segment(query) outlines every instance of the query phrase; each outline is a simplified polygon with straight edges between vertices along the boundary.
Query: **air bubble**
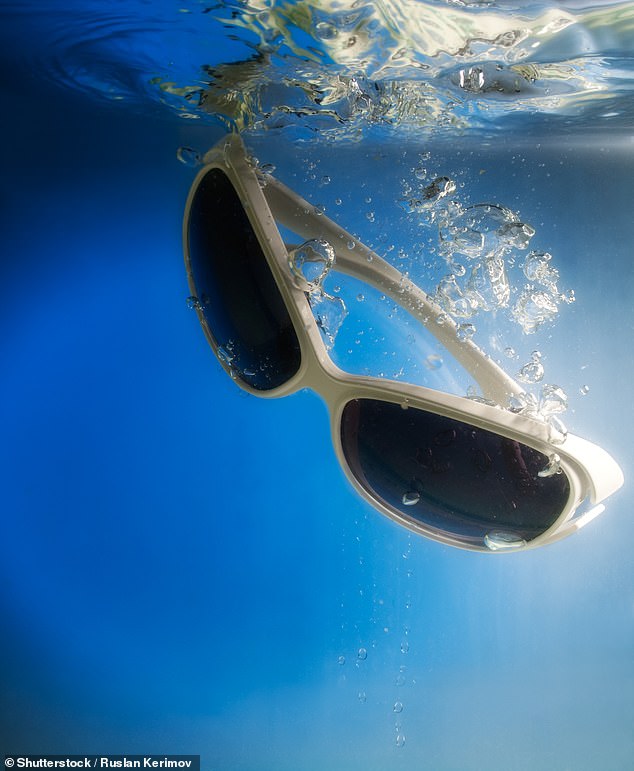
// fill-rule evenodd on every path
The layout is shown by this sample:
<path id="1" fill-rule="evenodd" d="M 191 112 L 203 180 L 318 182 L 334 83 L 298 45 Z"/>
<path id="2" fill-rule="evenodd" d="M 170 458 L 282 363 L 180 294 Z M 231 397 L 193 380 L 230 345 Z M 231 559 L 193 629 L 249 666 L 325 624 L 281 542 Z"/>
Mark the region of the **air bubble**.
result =
<path id="1" fill-rule="evenodd" d="M 533 393 L 523 392 L 519 394 L 515 394 L 510 397 L 508 406 L 511 411 L 519 414 L 536 415 L 538 411 L 538 404 L 537 399 Z"/>
<path id="2" fill-rule="evenodd" d="M 546 467 L 538 472 L 538 476 L 542 478 L 546 478 L 554 476 L 561 473 L 560 458 L 556 453 L 552 453 L 548 458 L 548 463 Z"/>
<path id="3" fill-rule="evenodd" d="M 523 267 L 524 274 L 528 280 L 534 283 L 538 283 L 544 286 L 556 289 L 556 285 L 559 278 L 559 274 L 557 270 L 549 264 L 552 258 L 550 253 L 533 251 L 528 254 Z"/>
<path id="4" fill-rule="evenodd" d="M 433 204 L 446 197 L 453 194 L 456 190 L 456 183 L 448 177 L 444 176 L 435 178 L 429 185 L 424 188 L 423 193 L 424 201 L 428 204 Z"/>
<path id="5" fill-rule="evenodd" d="M 568 400 L 567 395 L 563 389 L 556 385 L 552 385 L 548 384 L 543 386 L 540 393 L 539 410 L 543 417 L 547 417 L 565 412 L 568 405 Z"/>
<path id="6" fill-rule="evenodd" d="M 194 310 L 202 310 L 202 305 L 198 297 L 194 296 L 189 296 L 186 300 L 187 307 Z"/>
<path id="7" fill-rule="evenodd" d="M 548 418 L 549 438 L 552 444 L 561 445 L 567 440 L 568 431 L 564 423 L 556 415 L 552 415 Z"/>
<path id="8" fill-rule="evenodd" d="M 484 542 L 487 547 L 492 551 L 501 551 L 521 548 L 526 545 L 526 541 L 515 533 L 502 531 L 493 531 L 485 535 Z"/>
<path id="9" fill-rule="evenodd" d="M 339 31 L 336 26 L 328 22 L 323 21 L 316 24 L 315 29 L 316 34 L 320 39 L 325 40 L 331 40 L 337 37 L 339 33 Z"/>
<path id="10" fill-rule="evenodd" d="M 217 355 L 219 359 L 229 365 L 233 362 L 234 358 L 234 354 L 232 352 L 232 346 L 230 342 L 225 346 L 219 346 L 217 350 Z"/>
<path id="11" fill-rule="evenodd" d="M 507 224 L 498 230 L 498 235 L 507 247 L 513 247 L 517 249 L 523 250 L 527 248 L 529 243 L 535 232 L 534 228 L 526 223 L 516 222 Z"/>
<path id="12" fill-rule="evenodd" d="M 409 643 L 406 639 L 401 643 L 400 647 L 401 653 L 404 654 L 408 653 L 409 649 Z"/>
<path id="13" fill-rule="evenodd" d="M 178 161 L 191 168 L 194 168 L 202 164 L 202 158 L 199 152 L 192 148 L 186 146 L 182 146 L 177 149 L 176 157 Z"/>
<path id="14" fill-rule="evenodd" d="M 457 327 L 456 334 L 458 339 L 463 342 L 472 339 L 476 331 L 476 327 L 472 324 L 467 323 L 461 324 Z"/>
<path id="15" fill-rule="evenodd" d="M 486 260 L 475 265 L 472 269 L 467 288 L 466 295 L 472 307 L 478 308 L 487 311 L 494 311 L 507 306 L 510 298 L 510 288 L 504 259 L 498 256 L 489 256 Z"/>
<path id="16" fill-rule="evenodd" d="M 348 314 L 345 304 L 342 298 L 338 297 L 333 297 L 321 291 L 314 291 L 309 296 L 309 301 L 323 340 L 328 351 L 332 348 L 339 330 Z"/>
<path id="17" fill-rule="evenodd" d="M 305 291 L 311 292 L 319 288 L 335 262 L 335 253 L 333 248 L 327 241 L 314 239 L 306 242 L 297 248 L 290 251 L 288 257 L 289 267 L 297 285 Z"/>
<path id="18" fill-rule="evenodd" d="M 403 709 L 403 705 L 401 701 L 396 701 L 393 706 L 393 712 L 397 714 L 398 714 L 402 713 Z"/>
<path id="19" fill-rule="evenodd" d="M 579 391 L 582 396 L 584 396 L 588 394 L 590 390 L 589 386 L 584 384 L 580 387 Z"/>
<path id="20" fill-rule="evenodd" d="M 458 85 L 464 90 L 473 93 L 477 93 L 483 91 L 485 82 L 484 72 L 482 68 L 474 66 L 469 68 L 461 69 L 458 73 Z"/>
<path id="21" fill-rule="evenodd" d="M 558 312 L 557 296 L 548 291 L 535 291 L 530 288 L 523 290 L 513 308 L 512 315 L 522 328 L 525 334 L 532 334 L 542 325 L 553 320 Z"/>
<path id="22" fill-rule="evenodd" d="M 455 275 L 451 274 L 442 278 L 436 290 L 435 300 L 440 306 L 444 310 L 455 317 L 467 318 L 473 315 L 474 310 L 471 304 L 457 284 Z M 446 320 L 445 313 L 437 318 L 437 323 L 443 324 Z"/>
<path id="23" fill-rule="evenodd" d="M 345 658 L 346 657 L 342 655 L 338 657 L 337 662 L 340 666 L 342 666 L 344 665 L 346 660 Z"/>
<path id="24" fill-rule="evenodd" d="M 521 233 L 525 240 L 534 232 L 530 226 L 520 222 L 516 215 L 505 207 L 492 204 L 478 204 L 463 208 L 456 204 L 444 214 L 440 229 L 440 236 L 448 253 L 459 253 L 470 259 L 480 258 L 484 259 L 499 256 L 516 246 Z"/>
<path id="25" fill-rule="evenodd" d="M 542 380 L 544 373 L 544 368 L 541 362 L 541 353 L 533 350 L 530 361 L 521 368 L 517 376 L 520 381 L 527 383 L 536 383 Z"/>
<path id="26" fill-rule="evenodd" d="M 409 491 L 404 493 L 402 497 L 402 501 L 403 505 L 408 506 L 412 506 L 417 504 L 420 500 L 420 494 L 415 491 Z"/>
<path id="27" fill-rule="evenodd" d="M 258 170 L 261 174 L 266 175 L 272 175 L 276 168 L 274 164 L 269 163 L 265 163 L 258 166 Z"/>
<path id="28" fill-rule="evenodd" d="M 443 364 L 443 360 L 442 357 L 436 354 L 430 354 L 424 361 L 425 367 L 429 370 L 437 370 L 441 368 Z"/>
<path id="29" fill-rule="evenodd" d="M 358 651 L 357 656 L 358 660 L 362 660 L 362 661 L 367 659 L 367 649 L 363 647 L 360 647 Z"/>

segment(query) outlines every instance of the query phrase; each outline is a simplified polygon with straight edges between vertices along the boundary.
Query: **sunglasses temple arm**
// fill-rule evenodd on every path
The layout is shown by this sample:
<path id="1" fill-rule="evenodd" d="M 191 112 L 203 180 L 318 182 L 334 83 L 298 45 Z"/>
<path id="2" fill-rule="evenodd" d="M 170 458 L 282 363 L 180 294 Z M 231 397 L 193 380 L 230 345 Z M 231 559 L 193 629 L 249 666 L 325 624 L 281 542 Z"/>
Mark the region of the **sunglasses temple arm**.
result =
<path id="1" fill-rule="evenodd" d="M 264 194 L 273 216 L 283 225 L 305 239 L 320 239 L 328 241 L 336 252 L 336 269 L 368 284 L 386 295 L 420 321 L 472 376 L 481 388 L 483 396 L 502 406 L 507 406 L 510 397 L 524 391 L 513 379 L 475 344 L 471 340 L 462 341 L 457 338 L 457 324 L 415 284 L 395 268 L 366 246 L 358 242 L 347 232 L 273 177 L 267 177 Z M 355 244 L 353 249 L 348 246 L 349 241 Z"/>

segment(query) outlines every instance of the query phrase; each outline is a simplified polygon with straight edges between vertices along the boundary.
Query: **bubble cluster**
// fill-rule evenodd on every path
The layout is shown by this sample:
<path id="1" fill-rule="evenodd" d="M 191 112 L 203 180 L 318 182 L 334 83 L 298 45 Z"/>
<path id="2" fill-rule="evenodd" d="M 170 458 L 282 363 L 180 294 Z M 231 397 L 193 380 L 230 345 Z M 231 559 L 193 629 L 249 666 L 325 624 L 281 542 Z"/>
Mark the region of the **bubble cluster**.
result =
<path id="1" fill-rule="evenodd" d="M 564 389 L 555 384 L 544 384 L 541 388 L 538 395 L 529 392 L 525 392 L 512 396 L 507 406 L 511 411 L 538 419 L 547 423 L 551 431 L 551 439 L 555 444 L 565 439 L 567 431 L 560 417 L 568 409 L 568 397 Z"/>
<path id="2" fill-rule="evenodd" d="M 405 197 L 402 201 L 405 205 L 405 209 L 411 213 L 416 212 L 421 213 L 432 210 L 434 206 L 444 199 L 451 196 L 456 190 L 456 183 L 451 178 L 444 176 L 434 178 L 430 183 L 423 185 L 416 190 L 408 191 L 409 195 Z M 427 175 L 425 168 L 419 167 L 414 172 L 415 177 L 419 180 L 424 181 Z"/>
<path id="3" fill-rule="evenodd" d="M 348 313 L 344 300 L 342 298 L 332 296 L 320 290 L 309 293 L 309 299 L 310 305 L 318 327 L 327 350 L 331 350 L 334 345 L 336 337 Z"/>
<path id="4" fill-rule="evenodd" d="M 540 351 L 533 351 L 531 355 L 530 361 L 522 366 L 517 375 L 518 378 L 521 382 L 534 384 L 542 380 L 544 376 L 544 367 L 541 360 L 542 359 Z"/>
<path id="5" fill-rule="evenodd" d="M 490 258 L 507 254 L 512 248 L 525 249 L 535 232 L 531 226 L 521 222 L 516 214 L 506 207 L 496 204 L 473 204 L 465 207 L 456 202 L 447 213 L 440 226 L 440 237 L 447 255 L 458 254 L 470 260 Z"/>
<path id="6" fill-rule="evenodd" d="M 322 284 L 335 262 L 335 252 L 330 243 L 324 240 L 313 239 L 290 251 L 288 255 L 288 264 L 294 279 L 299 288 L 307 292 L 312 292 L 321 288 Z"/>
<path id="7" fill-rule="evenodd" d="M 454 317 L 460 319 L 470 319 L 481 313 L 495 312 L 509 307 L 512 289 L 509 277 L 509 269 L 515 260 L 516 252 L 526 249 L 535 231 L 508 208 L 495 204 L 478 204 L 466 206 L 454 201 L 437 212 L 436 218 L 439 230 L 440 251 L 453 272 L 441 279 L 436 290 L 435 299 L 442 308 Z"/>
<path id="8" fill-rule="evenodd" d="M 521 292 L 513 308 L 513 316 L 526 334 L 533 333 L 546 322 L 550 322 L 558 315 L 560 302 L 571 304 L 574 300 L 574 292 L 562 293 L 558 290 L 559 271 L 551 265 L 552 256 L 546 252 L 532 251 L 527 256 L 523 266 L 523 273 L 528 282 Z"/>
<path id="9" fill-rule="evenodd" d="M 511 330 L 519 328 L 521 335 L 533 335 L 544 328 L 552 329 L 562 307 L 575 301 L 574 290 L 560 290 L 560 274 L 549 252 L 530 248 L 537 231 L 516 212 L 501 203 L 471 203 L 460 200 L 457 184 L 448 176 L 438 175 L 429 157 L 411 170 L 412 178 L 402 180 L 402 196 L 400 203 L 416 224 L 424 227 L 430 235 L 421 252 L 428 255 L 427 269 L 441 270 L 444 264 L 449 271 L 434 280 L 435 289 L 429 294 L 441 311 L 435 321 L 440 325 L 454 320 L 457 339 L 464 343 L 474 339 L 480 326 L 485 332 L 494 322 L 497 330 L 492 336 L 493 348 L 509 359 L 519 360 L 519 353 L 503 339 Z M 566 431 L 558 416 L 567 409 L 567 396 L 557 387 L 543 386 L 539 395 L 527 393 L 513 396 L 505 407 L 546 420 L 556 436 L 565 435 Z M 545 370 L 541 352 L 535 349 L 519 367 L 515 377 L 522 383 L 532 386 L 543 383 Z M 474 88 L 474 79 L 483 75 L 475 71 L 464 74 L 463 88 Z M 441 258 L 433 263 L 429 256 L 434 254 Z M 470 398 L 483 399 L 479 394 L 471 394 Z"/>
<path id="10" fill-rule="evenodd" d="M 443 311 L 459 323 L 460 339 L 471 338 L 476 330 L 473 322 L 478 316 L 502 312 L 520 327 L 524 334 L 532 334 L 544 325 L 554 322 L 562 302 L 574 302 L 574 292 L 563 293 L 558 289 L 559 273 L 552 263 L 552 256 L 546 251 L 528 250 L 536 230 L 510 208 L 498 203 L 465 204 L 456 198 L 457 185 L 449 176 L 435 176 L 431 182 L 427 181 L 427 170 L 415 167 L 413 181 L 404 180 L 402 202 L 408 213 L 424 217 L 429 225 L 436 225 L 438 236 L 438 252 L 444 259 L 450 271 L 438 281 L 433 297 Z M 467 321 L 470 326 L 466 336 L 464 325 Z"/>
<path id="11" fill-rule="evenodd" d="M 327 350 L 331 350 L 334 345 L 337 334 L 348 313 L 344 300 L 330 295 L 323 289 L 323 284 L 335 263 L 335 250 L 329 242 L 319 239 L 312 239 L 289 251 L 288 258 L 288 266 L 296 285 L 306 293 L 318 327 Z"/>

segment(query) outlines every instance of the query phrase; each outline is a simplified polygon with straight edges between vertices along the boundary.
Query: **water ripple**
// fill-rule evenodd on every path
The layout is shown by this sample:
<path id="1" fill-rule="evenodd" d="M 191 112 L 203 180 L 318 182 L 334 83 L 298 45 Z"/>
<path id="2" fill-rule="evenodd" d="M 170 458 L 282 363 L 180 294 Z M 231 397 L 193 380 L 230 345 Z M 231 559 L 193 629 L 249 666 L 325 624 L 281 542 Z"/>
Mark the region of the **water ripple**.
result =
<path id="1" fill-rule="evenodd" d="M 292 126 L 310 134 L 328 132 L 340 137 L 357 136 L 375 125 L 403 130 L 503 130 L 521 120 L 572 129 L 629 131 L 634 122 L 634 5 L 630 2 L 594 3 L 572 0 L 531 4 L 490 0 L 386 0 L 276 2 L 272 0 L 230 0 L 213 4 L 191 0 L 176 8 L 173 3 L 137 0 L 125 3 L 125 14 L 112 12 L 122 6 L 107 0 L 92 2 L 50 2 L 44 15 L 34 0 L 9 6 L 0 11 L 6 58 L 20 59 L 39 74 L 72 89 L 146 108 L 157 105 L 184 119 L 218 122 L 243 130 L 266 131 Z"/>

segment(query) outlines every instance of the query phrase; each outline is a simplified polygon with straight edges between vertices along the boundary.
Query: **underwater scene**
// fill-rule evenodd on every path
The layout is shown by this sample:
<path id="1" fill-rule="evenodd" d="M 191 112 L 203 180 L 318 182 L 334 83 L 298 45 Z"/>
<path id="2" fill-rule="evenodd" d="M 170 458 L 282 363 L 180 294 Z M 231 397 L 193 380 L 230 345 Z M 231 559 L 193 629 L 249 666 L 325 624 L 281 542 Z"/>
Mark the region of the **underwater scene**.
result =
<path id="1" fill-rule="evenodd" d="M 594 0 L 298 0 L 67 0 L 0 2 L 2 124 L 0 401 L 2 504 L 0 750 L 2 755 L 195 755 L 204 771 L 622 771 L 634 764 L 634 526 L 629 478 L 634 458 L 634 356 L 634 3 Z M 285 394 L 261 392 L 236 339 L 206 331 L 206 299 L 188 279 L 192 190 L 216 147 L 229 147 L 228 135 L 240 135 L 252 192 L 238 191 L 251 223 L 267 220 L 260 205 L 288 189 L 306 233 L 278 219 L 283 285 L 303 303 L 302 357 L 309 343 L 353 393 L 391 394 L 407 415 L 425 394 L 452 418 L 472 412 L 476 426 L 535 425 L 542 454 L 536 481 L 581 491 L 562 528 L 569 536 L 538 547 L 493 525 L 474 552 L 420 523 L 429 495 L 426 473 L 444 474 L 439 459 L 456 437 L 454 429 L 437 432 L 433 454 L 414 453 L 423 470 L 378 502 L 344 438 L 356 417 L 344 408 L 340 426 L 316 374 Z M 376 417 L 375 464 L 406 453 L 403 435 Z M 460 474 L 448 487 L 488 518 L 487 486 Z M 233 220 L 228 205 L 214 214 L 217 228 Z M 390 284 L 367 279 L 381 273 L 398 277 Z M 479 472 L 495 463 L 479 454 Z"/>

